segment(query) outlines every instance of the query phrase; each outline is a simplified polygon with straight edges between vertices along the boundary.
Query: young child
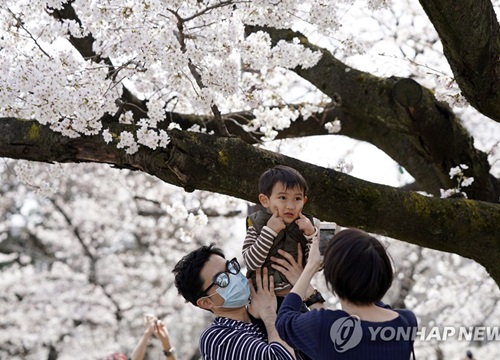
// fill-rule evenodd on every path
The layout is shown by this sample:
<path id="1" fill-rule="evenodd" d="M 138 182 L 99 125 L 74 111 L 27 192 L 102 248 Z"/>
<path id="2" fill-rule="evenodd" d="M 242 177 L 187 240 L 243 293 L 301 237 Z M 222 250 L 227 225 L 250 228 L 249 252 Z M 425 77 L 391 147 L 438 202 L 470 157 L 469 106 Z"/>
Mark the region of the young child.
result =
<path id="1" fill-rule="evenodd" d="M 277 166 L 268 170 L 261 175 L 259 183 L 259 202 L 265 208 L 247 216 L 247 232 L 242 251 L 248 271 L 247 277 L 251 277 L 255 282 L 255 269 L 266 266 L 274 277 L 275 291 L 278 296 L 284 296 L 290 291 L 291 285 L 284 275 L 271 267 L 271 256 L 281 258 L 277 250 L 282 249 L 297 259 L 298 254 L 297 243 L 301 244 L 303 258 L 301 263 L 305 266 L 309 249 L 307 245 L 318 232 L 314 225 L 313 217 L 302 213 L 303 207 L 307 200 L 306 194 L 307 190 L 307 185 L 305 180 L 297 170 L 286 166 Z"/>

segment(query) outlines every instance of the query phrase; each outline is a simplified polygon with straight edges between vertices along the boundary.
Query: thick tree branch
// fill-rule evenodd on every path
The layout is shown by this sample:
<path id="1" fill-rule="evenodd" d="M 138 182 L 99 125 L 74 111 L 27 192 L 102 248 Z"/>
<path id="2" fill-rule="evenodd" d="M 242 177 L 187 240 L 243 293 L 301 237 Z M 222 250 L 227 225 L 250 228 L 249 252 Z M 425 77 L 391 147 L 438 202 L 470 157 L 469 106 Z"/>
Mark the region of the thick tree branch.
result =
<path id="1" fill-rule="evenodd" d="M 424 94 L 417 99 L 417 103 L 410 106 L 399 103 L 394 91 L 405 79 L 390 78 L 383 79 L 350 68 L 334 58 L 328 51 L 314 46 L 300 33 L 270 28 L 249 28 L 249 31 L 266 30 L 271 36 L 274 43 L 281 39 L 289 40 L 298 37 L 304 45 L 324 54 L 320 63 L 311 69 L 294 69 L 297 73 L 315 85 L 332 98 L 341 97 L 341 107 L 317 115 L 315 121 L 295 121 L 290 128 L 279 133 L 278 138 L 327 134 L 323 127 L 325 122 L 332 121 L 337 117 L 342 120 L 342 135 L 372 143 L 386 153 L 405 168 L 417 181 L 421 189 L 431 194 L 438 195 L 440 189 L 454 188 L 456 184 L 448 177 L 449 168 L 466 163 L 470 168 L 466 175 L 475 179 L 471 187 L 466 189 L 469 198 L 496 202 L 500 195 L 500 181 L 489 174 L 490 169 L 486 155 L 474 148 L 472 140 L 449 109 L 435 100 L 429 90 L 416 88 Z M 246 133 L 239 125 L 251 120 L 252 116 L 245 113 L 220 115 L 216 106 L 213 117 L 196 116 L 171 113 L 166 113 L 165 127 L 173 121 L 180 123 L 184 130 L 196 124 L 225 136 L 229 134 L 238 136 L 250 143 L 255 143 L 259 135 Z M 138 98 L 124 87 L 122 98 L 118 100 L 119 110 L 111 119 L 115 120 L 125 111 L 132 111 L 135 120 L 147 117 L 147 102 Z M 110 59 L 102 58 L 92 50 L 94 40 L 91 34 L 81 40 L 70 35 L 70 41 L 83 56 L 97 62 L 102 61 L 110 66 L 110 74 L 116 73 Z M 70 0 L 61 10 L 53 11 L 53 16 L 61 21 L 71 20 L 80 22 Z M 421 109 L 420 113 L 415 112 L 416 107 Z"/>
<path id="2" fill-rule="evenodd" d="M 420 0 L 421 5 L 438 33 L 443 46 L 443 50 L 463 94 L 470 104 L 485 115 L 496 121 L 500 121 L 500 27 L 491 0 Z"/>
<path id="3" fill-rule="evenodd" d="M 379 147 L 401 165 L 416 179 L 417 183 L 412 185 L 411 189 L 423 191 L 435 195 L 440 195 L 440 189 L 453 188 L 456 184 L 449 179 L 448 173 L 449 169 L 443 170 L 437 168 L 433 162 L 429 162 L 427 154 L 422 152 L 422 144 L 418 143 L 416 147 L 407 137 L 407 133 L 394 131 L 390 132 L 384 127 L 378 126 L 372 122 L 367 122 L 362 118 L 358 118 L 338 108 L 330 108 L 307 119 L 300 117 L 287 128 L 278 133 L 276 139 L 286 139 L 320 135 L 329 135 L 324 125 L 338 118 L 342 119 L 342 129 L 338 134 L 369 142 Z M 241 127 L 253 121 L 254 117 L 250 112 L 238 112 L 224 115 L 223 119 L 230 134 L 238 137 L 250 144 L 257 144 L 262 134 L 255 132 L 247 132 Z M 188 129 L 194 125 L 199 125 L 213 131 L 211 117 L 181 114 L 177 113 L 168 113 L 166 122 L 158 124 L 159 128 L 166 130 L 171 121 L 179 123 L 182 129 Z M 494 202 L 500 197 L 500 181 L 485 171 L 469 175 L 477 179 L 481 176 L 487 177 L 480 181 L 488 182 L 494 191 L 489 194 L 482 188 L 476 190 L 486 195 L 483 200 Z M 487 157 L 484 153 L 474 148 L 462 148 L 461 163 L 471 162 L 466 158 L 467 150 L 473 151 L 474 156 Z M 445 148 L 449 142 L 449 147 L 453 147 L 453 138 L 448 134 L 440 141 Z M 468 197 L 474 199 L 475 193 L 469 192 Z M 434 155 L 439 156 L 439 151 Z"/>
<path id="4" fill-rule="evenodd" d="M 150 150 L 142 148 L 134 155 L 127 155 L 113 144 L 107 145 L 101 136 L 71 139 L 60 135 L 34 121 L 23 121 L 15 119 L 0 119 L 0 156 L 47 162 L 94 162 L 107 163 L 117 167 L 143 171 L 189 191 L 197 189 L 220 193 L 256 202 L 258 177 L 264 170 L 277 164 L 286 164 L 299 170 L 309 182 L 310 192 L 307 211 L 322 220 L 336 222 L 342 226 L 356 227 L 426 247 L 454 253 L 474 259 L 485 267 L 500 285 L 500 237 L 500 205 L 470 200 L 429 198 L 411 192 L 366 182 L 347 175 L 254 147 L 236 138 L 228 138 L 183 131 L 170 131 L 171 141 L 167 149 Z M 112 123 L 109 127 L 112 134 L 118 134 L 126 129 L 130 130 L 130 125 Z"/>
<path id="5" fill-rule="evenodd" d="M 348 136 L 369 142 L 378 147 L 407 169 L 416 179 L 433 193 L 440 188 L 451 188 L 456 185 L 449 178 L 449 170 L 461 164 L 467 164 L 471 169 L 466 175 L 477 180 L 466 192 L 470 198 L 487 201 L 497 202 L 500 191 L 500 182 L 489 174 L 490 166 L 487 160 L 487 155 L 475 148 L 471 137 L 448 107 L 437 101 L 430 90 L 422 87 L 413 80 L 393 77 L 382 78 L 351 68 L 335 58 L 329 51 L 312 44 L 300 33 L 285 29 L 254 27 L 248 27 L 246 32 L 265 31 L 270 35 L 273 45 L 282 40 L 291 41 L 296 37 L 306 48 L 323 53 L 317 65 L 307 69 L 297 67 L 294 71 L 333 99 L 340 98 L 338 109 L 350 116 L 339 118 L 347 126 L 344 130 Z M 411 154 L 419 154 L 414 158 L 407 158 L 409 148 Z"/>

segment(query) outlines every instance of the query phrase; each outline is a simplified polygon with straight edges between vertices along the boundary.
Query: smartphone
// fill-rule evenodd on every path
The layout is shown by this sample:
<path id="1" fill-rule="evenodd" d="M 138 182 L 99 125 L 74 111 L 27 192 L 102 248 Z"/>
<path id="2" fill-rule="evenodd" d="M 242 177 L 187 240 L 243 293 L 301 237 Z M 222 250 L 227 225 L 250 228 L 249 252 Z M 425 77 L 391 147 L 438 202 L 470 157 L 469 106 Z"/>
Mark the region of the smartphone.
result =
<path id="1" fill-rule="evenodd" d="M 319 250 L 321 255 L 324 255 L 327 246 L 329 241 L 332 239 L 336 232 L 336 227 L 337 227 L 336 223 L 326 222 L 321 222 L 320 225 L 319 236 L 320 234 L 319 243 Z"/>

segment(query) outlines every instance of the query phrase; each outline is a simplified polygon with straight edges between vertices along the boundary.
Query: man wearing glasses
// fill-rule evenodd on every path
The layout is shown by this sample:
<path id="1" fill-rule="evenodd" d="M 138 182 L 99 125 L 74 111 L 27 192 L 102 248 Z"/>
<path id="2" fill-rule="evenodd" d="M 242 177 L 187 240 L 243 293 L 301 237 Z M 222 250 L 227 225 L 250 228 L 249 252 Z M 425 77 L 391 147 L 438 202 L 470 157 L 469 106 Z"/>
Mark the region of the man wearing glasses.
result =
<path id="1" fill-rule="evenodd" d="M 213 245 L 203 246 L 183 257 L 176 265 L 173 271 L 175 275 L 175 284 L 179 292 L 185 299 L 194 305 L 212 312 L 216 315 L 214 322 L 202 334 L 200 340 L 200 352 L 204 360 L 227 359 L 273 359 L 288 360 L 295 359 L 294 352 L 278 335 L 275 326 L 277 302 L 274 292 L 274 285 L 267 273 L 267 269 L 258 272 L 256 287 L 250 286 L 248 281 L 240 271 L 240 266 L 236 258 L 227 262 L 222 251 Z M 265 329 L 261 328 L 257 323 L 256 319 L 261 319 Z M 248 306 L 250 296 L 252 301 Z"/>

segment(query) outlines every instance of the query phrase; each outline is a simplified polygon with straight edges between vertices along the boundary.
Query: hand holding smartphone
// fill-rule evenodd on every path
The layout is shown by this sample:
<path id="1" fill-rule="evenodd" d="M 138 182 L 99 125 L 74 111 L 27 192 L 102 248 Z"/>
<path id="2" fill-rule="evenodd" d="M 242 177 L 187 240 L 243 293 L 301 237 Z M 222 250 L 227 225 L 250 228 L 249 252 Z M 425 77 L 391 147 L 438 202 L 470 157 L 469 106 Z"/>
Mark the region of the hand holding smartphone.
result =
<path id="1" fill-rule="evenodd" d="M 325 251 L 329 241 L 332 239 L 336 232 L 336 227 L 337 227 L 336 223 L 328 222 L 321 222 L 320 224 L 319 237 L 320 235 L 319 246 L 319 250 L 321 255 L 324 256 Z"/>

